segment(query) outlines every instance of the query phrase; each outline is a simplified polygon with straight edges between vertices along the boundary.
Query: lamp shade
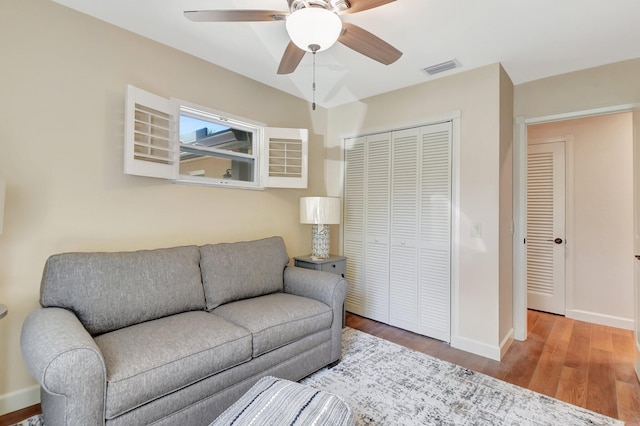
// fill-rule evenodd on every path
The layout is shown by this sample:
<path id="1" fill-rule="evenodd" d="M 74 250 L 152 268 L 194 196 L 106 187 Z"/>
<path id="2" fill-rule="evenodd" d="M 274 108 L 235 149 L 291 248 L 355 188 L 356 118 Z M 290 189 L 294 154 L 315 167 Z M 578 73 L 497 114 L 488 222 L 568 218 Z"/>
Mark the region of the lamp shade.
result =
<path id="1" fill-rule="evenodd" d="M 307 224 L 340 224 L 340 199 L 335 197 L 304 197 L 300 199 L 300 223 Z"/>
<path id="2" fill-rule="evenodd" d="M 2 234 L 3 230 L 4 208 L 5 201 L 6 185 L 4 180 L 0 179 L 0 234 Z"/>
<path id="3" fill-rule="evenodd" d="M 342 22 L 338 15 L 329 10 L 317 7 L 307 7 L 295 11 L 286 19 L 286 29 L 291 39 L 299 48 L 309 52 L 316 51 L 322 51 L 332 46 L 337 40 L 342 30 Z"/>

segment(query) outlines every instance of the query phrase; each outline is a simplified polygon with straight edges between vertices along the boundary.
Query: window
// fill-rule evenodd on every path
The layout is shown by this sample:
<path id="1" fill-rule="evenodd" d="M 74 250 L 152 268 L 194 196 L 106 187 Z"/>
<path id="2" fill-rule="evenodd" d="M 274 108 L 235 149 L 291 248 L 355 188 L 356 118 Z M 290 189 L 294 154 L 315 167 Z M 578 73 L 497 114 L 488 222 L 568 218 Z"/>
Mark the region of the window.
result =
<path id="1" fill-rule="evenodd" d="M 261 189 L 266 187 L 307 188 L 307 171 L 308 133 L 306 129 L 267 128 L 264 124 L 241 118 L 175 99 L 166 99 L 129 85 L 127 91 L 125 137 L 125 173 L 136 175 L 170 179 L 177 182 L 241 188 Z"/>

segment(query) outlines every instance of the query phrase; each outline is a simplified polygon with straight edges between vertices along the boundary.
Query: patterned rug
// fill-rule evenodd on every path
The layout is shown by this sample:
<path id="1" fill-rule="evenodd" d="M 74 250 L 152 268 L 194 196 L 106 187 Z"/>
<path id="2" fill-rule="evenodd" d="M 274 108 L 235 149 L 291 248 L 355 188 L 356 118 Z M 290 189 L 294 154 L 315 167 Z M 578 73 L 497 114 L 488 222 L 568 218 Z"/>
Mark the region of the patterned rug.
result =
<path id="1" fill-rule="evenodd" d="M 623 425 L 623 422 L 569 404 L 432 357 L 347 327 L 343 332 L 343 360 L 333 368 L 326 368 L 303 380 L 302 383 L 339 395 L 353 408 L 357 425 L 492 425 L 547 425 L 551 426 L 590 425 Z"/>
<path id="2" fill-rule="evenodd" d="M 323 369 L 302 381 L 302 383 L 339 395 L 352 407 L 357 426 L 382 425 L 457 425 L 491 426 L 502 425 L 516 426 L 539 425 L 557 426 L 588 425 L 624 425 L 622 422 L 510 384 L 447 362 L 429 356 L 350 328 L 344 328 L 343 333 L 343 352 L 341 361 L 336 367 Z M 43 426 L 39 415 L 17 424 L 21 426 Z"/>

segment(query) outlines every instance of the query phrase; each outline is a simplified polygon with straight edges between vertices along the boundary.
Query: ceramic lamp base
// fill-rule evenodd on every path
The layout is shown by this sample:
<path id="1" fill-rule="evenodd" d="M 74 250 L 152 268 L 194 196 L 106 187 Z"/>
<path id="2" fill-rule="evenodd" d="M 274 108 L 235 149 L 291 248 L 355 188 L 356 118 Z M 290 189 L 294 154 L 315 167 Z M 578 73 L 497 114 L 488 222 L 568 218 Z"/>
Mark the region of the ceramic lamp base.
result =
<path id="1" fill-rule="evenodd" d="M 330 229 L 328 225 L 317 224 L 313 224 L 312 231 L 312 251 L 311 255 L 321 259 L 329 258 L 330 234 Z"/>

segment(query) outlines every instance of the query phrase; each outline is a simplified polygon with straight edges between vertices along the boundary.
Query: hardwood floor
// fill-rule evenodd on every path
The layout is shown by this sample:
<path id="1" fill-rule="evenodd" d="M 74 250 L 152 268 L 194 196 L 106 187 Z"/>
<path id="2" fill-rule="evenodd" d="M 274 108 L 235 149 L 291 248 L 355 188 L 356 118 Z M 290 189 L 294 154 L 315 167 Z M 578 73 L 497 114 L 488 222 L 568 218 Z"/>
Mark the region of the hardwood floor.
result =
<path id="1" fill-rule="evenodd" d="M 534 311 L 528 311 L 529 336 L 525 342 L 514 341 L 503 360 L 499 362 L 458 350 L 442 342 L 347 313 L 346 325 L 404 346 L 497 378 L 624 421 L 629 425 L 640 425 L 640 386 L 633 367 L 635 356 L 632 331 L 592 324 Z M 40 412 L 40 406 L 35 406 L 0 417 L 0 426 L 6 426 L 22 420 Z"/>
<path id="2" fill-rule="evenodd" d="M 30 417 L 41 413 L 40 403 L 33 406 L 1 416 L 0 417 L 0 426 L 8 426 L 24 420 Z"/>
<path id="3" fill-rule="evenodd" d="M 514 341 L 501 362 L 492 360 L 455 349 L 445 343 L 348 313 L 346 319 L 346 325 L 404 346 L 555 398 L 625 421 L 627 425 L 640 425 L 640 385 L 633 367 L 635 358 L 633 331 L 587 323 L 536 311 L 528 311 L 529 336 L 525 342 Z"/>

